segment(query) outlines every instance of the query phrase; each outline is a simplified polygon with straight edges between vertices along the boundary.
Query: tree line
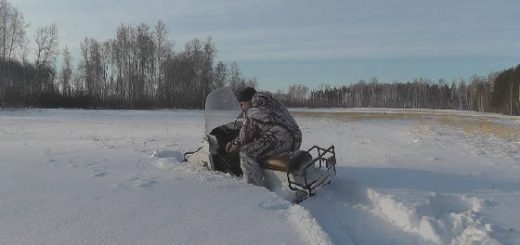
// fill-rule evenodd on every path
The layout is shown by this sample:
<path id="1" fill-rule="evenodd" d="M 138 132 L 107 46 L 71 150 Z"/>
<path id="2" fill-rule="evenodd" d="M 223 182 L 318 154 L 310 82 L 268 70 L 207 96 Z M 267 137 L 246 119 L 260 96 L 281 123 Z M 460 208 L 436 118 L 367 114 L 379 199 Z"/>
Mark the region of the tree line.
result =
<path id="1" fill-rule="evenodd" d="M 274 95 L 287 105 L 293 107 L 343 107 L 350 108 L 354 107 L 377 108 L 420 108 L 466 110 L 482 112 L 497 112 L 509 115 L 520 115 L 520 65 L 498 73 L 492 73 L 487 76 L 472 76 L 469 81 L 462 80 L 448 84 L 443 80 L 433 81 L 421 78 L 406 82 L 394 82 L 390 83 L 380 82 L 374 77 L 369 81 L 361 80 L 354 84 L 338 86 L 323 85 L 319 88 L 312 90 L 303 85 L 292 85 L 285 91 L 277 91 Z"/>
<path id="2" fill-rule="evenodd" d="M 170 39 L 165 24 L 160 20 L 152 27 L 144 23 L 137 26 L 121 24 L 117 29 L 113 38 L 106 40 L 98 40 L 86 37 L 80 44 L 81 56 L 76 68 L 73 64 L 71 54 L 66 46 L 61 52 L 58 47 L 58 31 L 55 25 L 38 27 L 31 41 L 27 34 L 28 26 L 25 22 L 22 13 L 5 0 L 0 0 L 0 102 L 3 107 L 70 107 L 93 108 L 202 108 L 207 94 L 215 88 L 230 84 L 236 92 L 246 86 L 257 86 L 256 78 L 245 78 L 241 73 L 237 63 L 226 64 L 216 60 L 216 49 L 210 37 L 202 41 L 196 38 L 186 44 L 183 50 L 176 53 L 173 48 L 175 42 Z M 61 57 L 61 68 L 57 69 L 54 63 Z"/>
<path id="3" fill-rule="evenodd" d="M 72 82 L 76 92 L 72 97 L 84 97 L 89 100 L 87 104 L 104 107 L 147 108 L 203 108 L 206 95 L 216 88 L 229 84 L 237 90 L 247 85 L 256 86 L 256 78 L 245 79 L 241 74 L 236 61 L 229 66 L 221 61 L 216 62 L 216 49 L 210 37 L 205 40 L 194 39 L 186 44 L 183 51 L 175 53 L 173 49 L 173 42 L 168 37 L 167 29 L 163 21 L 158 21 L 156 25 L 152 28 L 145 24 L 134 27 L 122 24 L 118 27 L 114 38 L 103 41 L 86 38 L 81 45 L 81 59 L 76 80 Z M 66 96 L 70 96 L 71 80 L 62 79 L 63 91 Z M 71 71 L 66 68 L 70 58 L 64 57 L 64 66 L 62 78 Z"/>

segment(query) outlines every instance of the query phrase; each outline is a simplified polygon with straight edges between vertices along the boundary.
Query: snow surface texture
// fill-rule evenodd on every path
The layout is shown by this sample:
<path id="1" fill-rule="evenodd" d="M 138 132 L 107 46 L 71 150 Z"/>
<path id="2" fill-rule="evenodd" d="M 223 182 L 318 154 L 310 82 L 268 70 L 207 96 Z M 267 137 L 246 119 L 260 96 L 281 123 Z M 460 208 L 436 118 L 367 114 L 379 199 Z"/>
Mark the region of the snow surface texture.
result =
<path id="1" fill-rule="evenodd" d="M 300 205 L 293 205 L 265 189 L 249 185 L 240 179 L 223 173 L 208 171 L 200 166 L 182 163 L 183 152 L 197 149 L 204 126 L 202 111 L 138 111 L 32 110 L 0 111 L 0 244 L 520 244 L 520 120 L 512 117 L 468 112 L 416 110 L 354 109 L 350 110 L 294 110 L 304 136 L 303 149 L 316 144 L 324 146 L 335 144 L 338 163 L 336 177 L 312 198 L 306 200 Z"/>

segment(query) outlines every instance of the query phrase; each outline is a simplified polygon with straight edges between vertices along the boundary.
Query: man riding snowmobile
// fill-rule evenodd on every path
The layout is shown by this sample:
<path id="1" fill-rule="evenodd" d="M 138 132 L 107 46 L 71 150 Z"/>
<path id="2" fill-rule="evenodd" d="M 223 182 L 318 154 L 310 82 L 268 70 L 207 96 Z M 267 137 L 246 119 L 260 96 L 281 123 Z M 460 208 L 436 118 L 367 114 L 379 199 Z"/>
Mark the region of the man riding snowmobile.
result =
<path id="1" fill-rule="evenodd" d="M 244 121 L 237 138 L 226 145 L 226 151 L 231 152 L 239 151 L 240 161 L 240 165 L 245 181 L 259 186 L 263 186 L 262 175 L 262 171 L 258 161 L 274 155 L 286 152 L 297 151 L 300 147 L 302 139 L 302 134 L 295 120 L 281 102 L 272 97 L 269 93 L 263 92 L 257 92 L 254 88 L 248 87 L 241 91 L 238 98 L 244 117 Z"/>
<path id="2" fill-rule="evenodd" d="M 196 151 L 184 153 L 185 161 L 203 166 L 212 171 L 219 171 L 237 176 L 242 176 L 249 183 L 265 187 L 292 202 L 298 203 L 314 194 L 320 188 L 330 182 L 335 175 L 336 156 L 333 144 L 326 148 L 314 145 L 305 150 L 299 150 L 301 143 L 302 134 L 294 119 L 280 102 L 267 93 L 256 91 L 252 88 L 246 88 L 238 95 L 238 101 L 230 87 L 224 87 L 213 90 L 206 98 L 204 115 L 205 125 L 205 133 L 200 147 Z"/>

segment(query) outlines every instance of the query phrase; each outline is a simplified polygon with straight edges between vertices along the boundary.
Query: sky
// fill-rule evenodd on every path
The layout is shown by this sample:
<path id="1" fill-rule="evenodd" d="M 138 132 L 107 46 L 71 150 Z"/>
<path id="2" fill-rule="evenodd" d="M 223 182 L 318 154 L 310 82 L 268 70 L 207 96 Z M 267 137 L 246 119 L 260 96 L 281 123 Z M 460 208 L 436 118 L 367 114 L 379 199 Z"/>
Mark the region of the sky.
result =
<path id="1" fill-rule="evenodd" d="M 245 77 L 257 77 L 261 89 L 270 90 L 285 89 L 291 84 L 302 84 L 314 88 L 322 84 L 341 85 L 375 77 L 380 81 L 407 81 L 419 77 L 434 80 L 442 78 L 449 82 L 460 79 L 467 79 L 473 74 L 484 75 L 512 67 L 520 63 L 520 0 L 438 0 L 434 1 L 418 0 L 367 0 L 363 1 L 335 0 L 195 0 L 189 1 L 167 0 L 46 0 L 9 0 L 10 3 L 22 11 L 26 20 L 30 25 L 31 38 L 36 27 L 55 23 L 58 28 L 61 47 L 68 46 L 77 62 L 79 55 L 80 42 L 86 37 L 104 40 L 114 37 L 117 27 L 122 23 L 133 25 L 144 23 L 152 26 L 160 19 L 167 25 L 170 37 L 175 43 L 174 50 L 179 51 L 184 48 L 185 43 L 195 38 L 204 39 L 211 37 L 217 49 L 217 59 L 229 63 L 236 61 Z"/>

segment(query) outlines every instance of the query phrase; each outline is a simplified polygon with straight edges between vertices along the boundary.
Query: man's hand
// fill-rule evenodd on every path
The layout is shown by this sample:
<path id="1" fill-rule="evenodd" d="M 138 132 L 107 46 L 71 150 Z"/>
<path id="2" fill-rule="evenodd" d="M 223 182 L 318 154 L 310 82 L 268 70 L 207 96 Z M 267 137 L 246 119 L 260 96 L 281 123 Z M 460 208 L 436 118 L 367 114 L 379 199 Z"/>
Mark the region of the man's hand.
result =
<path id="1" fill-rule="evenodd" d="M 225 150 L 229 153 L 235 152 L 238 151 L 239 148 L 237 144 L 233 144 L 233 142 L 229 142 L 226 144 L 226 148 Z"/>

